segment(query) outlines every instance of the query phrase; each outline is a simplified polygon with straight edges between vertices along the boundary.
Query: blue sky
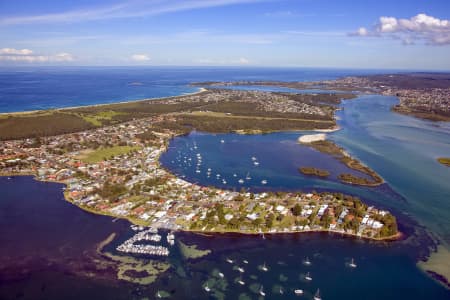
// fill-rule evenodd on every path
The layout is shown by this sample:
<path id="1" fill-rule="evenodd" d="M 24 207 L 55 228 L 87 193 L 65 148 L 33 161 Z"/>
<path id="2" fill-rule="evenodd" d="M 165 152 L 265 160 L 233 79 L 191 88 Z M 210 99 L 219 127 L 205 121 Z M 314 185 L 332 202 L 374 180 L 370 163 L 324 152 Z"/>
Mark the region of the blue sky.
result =
<path id="1" fill-rule="evenodd" d="M 338 0 L 170 0 L 117 0 L 113 1 L 99 0 L 43 0 L 39 1 L 19 0 L 0 0 L 0 65 L 118 65 L 249 66 L 381 68 L 409 69 L 450 70 L 450 0 L 366 0 L 362 1 Z"/>

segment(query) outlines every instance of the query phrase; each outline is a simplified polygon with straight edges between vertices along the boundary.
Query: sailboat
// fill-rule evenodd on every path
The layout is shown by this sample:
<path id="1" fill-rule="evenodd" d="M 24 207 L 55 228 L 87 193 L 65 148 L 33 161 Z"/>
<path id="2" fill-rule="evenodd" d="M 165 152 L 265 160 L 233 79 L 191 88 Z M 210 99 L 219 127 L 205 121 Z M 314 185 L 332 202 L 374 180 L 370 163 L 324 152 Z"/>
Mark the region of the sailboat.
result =
<path id="1" fill-rule="evenodd" d="M 311 265 L 311 262 L 307 256 L 305 260 L 304 259 L 304 264 L 308 266 Z"/>
<path id="2" fill-rule="evenodd" d="M 310 281 L 312 281 L 312 277 L 311 277 L 309 272 L 307 272 L 307 274 L 305 276 L 305 280 Z"/>
<path id="3" fill-rule="evenodd" d="M 242 267 L 238 267 L 238 269 L 237 270 L 242 273 L 246 272 L 245 271 Z"/>
<path id="4" fill-rule="evenodd" d="M 267 272 L 268 270 L 268 269 L 265 262 L 264 262 L 263 266 L 261 268 L 262 271 Z"/>
<path id="5" fill-rule="evenodd" d="M 264 291 L 263 290 L 263 286 L 261 285 L 259 292 L 260 295 L 264 297 L 266 295 Z"/>
<path id="6" fill-rule="evenodd" d="M 245 179 L 247 180 L 251 180 L 250 174 L 248 172 Z"/>
<path id="7" fill-rule="evenodd" d="M 267 180 L 264 179 L 260 182 L 264 185 L 267 184 Z"/>
<path id="8" fill-rule="evenodd" d="M 317 289 L 317 290 L 313 298 L 315 300 L 322 300 L 321 296 L 320 295 L 320 289 Z"/>
<path id="9" fill-rule="evenodd" d="M 204 289 L 206 292 L 210 292 L 211 290 L 208 285 L 207 283 L 205 287 L 204 288 Z"/>
<path id="10" fill-rule="evenodd" d="M 234 262 L 232 259 L 228 258 L 227 257 L 226 261 L 231 264 Z"/>
<path id="11" fill-rule="evenodd" d="M 350 263 L 349 264 L 350 267 L 352 268 L 356 268 L 357 267 L 356 263 L 355 263 L 353 258 L 352 258 Z"/>
<path id="12" fill-rule="evenodd" d="M 284 289 L 283 291 L 282 287 L 279 288 L 279 293 L 282 294 L 284 294 Z"/>
<path id="13" fill-rule="evenodd" d="M 157 298 L 162 298 L 162 296 L 158 290 L 157 294 Z"/>
<path id="14" fill-rule="evenodd" d="M 302 295 L 303 294 L 303 290 L 301 289 L 295 289 L 294 291 L 295 295 Z"/>
<path id="15" fill-rule="evenodd" d="M 239 277 L 238 281 L 237 282 L 241 285 L 245 285 L 245 283 L 242 279 L 242 277 Z"/>

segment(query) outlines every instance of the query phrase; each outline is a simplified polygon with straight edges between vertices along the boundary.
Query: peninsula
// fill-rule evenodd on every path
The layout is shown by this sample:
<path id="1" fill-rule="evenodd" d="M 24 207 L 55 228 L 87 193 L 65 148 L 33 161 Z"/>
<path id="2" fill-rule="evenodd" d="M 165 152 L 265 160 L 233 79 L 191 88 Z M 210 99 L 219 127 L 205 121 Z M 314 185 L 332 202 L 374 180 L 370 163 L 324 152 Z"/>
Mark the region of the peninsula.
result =
<path id="1" fill-rule="evenodd" d="M 196 83 L 193 85 L 206 86 L 213 86 L 217 87 L 239 85 L 262 86 L 276 86 L 302 90 L 307 89 L 315 89 L 335 91 L 343 91 L 365 93 L 371 93 L 395 96 L 399 98 L 399 104 L 391 109 L 396 112 L 434 121 L 450 121 L 450 73 L 434 73 L 418 72 L 416 73 L 386 74 L 363 76 L 346 77 L 334 80 L 303 82 L 254 81 L 220 82 L 212 82 Z M 336 100 L 339 104 L 339 99 L 328 99 L 324 98 L 327 102 L 332 103 Z M 352 98 L 350 93 L 344 94 L 347 99 Z"/>
<path id="2" fill-rule="evenodd" d="M 74 204 L 90 212 L 125 218 L 136 224 L 179 230 L 206 232 L 234 232 L 254 234 L 263 233 L 325 231 L 376 239 L 391 239 L 398 235 L 396 218 L 387 211 L 367 206 L 357 198 L 339 193 L 258 193 L 240 192 L 200 186 L 176 177 L 159 165 L 159 156 L 167 149 L 170 139 L 177 135 L 185 134 L 194 128 L 210 132 L 250 131 L 255 129 L 267 131 L 277 130 L 328 129 L 336 127 L 333 117 L 334 108 L 326 105 L 301 102 L 302 96 L 276 93 L 221 90 L 213 90 L 192 95 L 156 100 L 10 115 L 0 118 L 0 136 L 4 139 L 15 137 L 0 143 L 0 174 L 5 176 L 18 175 L 33 175 L 39 180 L 62 182 L 66 184 L 65 197 Z"/>

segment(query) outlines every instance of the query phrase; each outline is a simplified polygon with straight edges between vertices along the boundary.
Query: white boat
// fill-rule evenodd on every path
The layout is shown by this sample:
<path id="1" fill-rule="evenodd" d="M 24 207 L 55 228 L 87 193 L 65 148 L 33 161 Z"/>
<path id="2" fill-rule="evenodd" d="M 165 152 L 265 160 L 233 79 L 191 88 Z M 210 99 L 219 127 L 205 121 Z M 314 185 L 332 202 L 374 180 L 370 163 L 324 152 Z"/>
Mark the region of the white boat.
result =
<path id="1" fill-rule="evenodd" d="M 227 182 L 224 178 L 222 181 L 223 184 L 227 184 Z"/>
<path id="2" fill-rule="evenodd" d="M 241 279 L 243 278 L 239 278 L 239 280 L 237 282 L 241 285 L 245 285 L 245 282 Z"/>
<path id="3" fill-rule="evenodd" d="M 261 286 L 259 292 L 260 295 L 264 297 L 266 295 L 264 291 L 263 290 L 263 286 Z"/>
<path id="4" fill-rule="evenodd" d="M 279 292 L 281 295 L 284 294 L 284 289 L 283 291 L 282 287 L 280 287 Z"/>
<path id="5" fill-rule="evenodd" d="M 220 278 L 224 278 L 224 274 L 220 272 L 219 271 L 218 275 Z"/>
<path id="6" fill-rule="evenodd" d="M 307 272 L 307 274 L 305 276 L 305 280 L 310 281 L 312 281 L 312 277 L 311 277 L 309 272 Z"/>
<path id="7" fill-rule="evenodd" d="M 254 156 L 253 155 L 251 159 L 253 160 L 251 161 L 256 161 L 258 159 Z"/>
<path id="8" fill-rule="evenodd" d="M 167 236 L 167 240 L 168 244 L 172 245 L 173 246 L 175 242 L 175 237 L 173 233 L 171 231 Z"/>
<path id="9" fill-rule="evenodd" d="M 208 284 L 207 283 L 205 287 L 204 288 L 204 289 L 206 292 L 210 292 L 211 290 L 208 286 Z"/>
<path id="10" fill-rule="evenodd" d="M 313 299 L 316 300 L 322 300 L 321 296 L 320 295 L 320 291 L 318 288 L 315 294 Z"/>
<path id="11" fill-rule="evenodd" d="M 260 182 L 264 185 L 267 184 L 267 180 L 263 179 L 265 180 L 263 180 Z"/>
<path id="12" fill-rule="evenodd" d="M 350 263 L 349 264 L 350 267 L 352 268 L 356 268 L 357 267 L 356 263 L 355 263 L 353 258 L 352 258 Z"/>
<path id="13" fill-rule="evenodd" d="M 237 177 L 237 174 L 235 173 L 234 172 L 233 177 Z"/>
<path id="14" fill-rule="evenodd" d="M 307 256 L 305 260 L 304 259 L 304 264 L 308 266 L 311 265 L 311 262 Z"/>
<path id="15" fill-rule="evenodd" d="M 259 164 L 259 162 L 255 161 L 253 164 L 256 166 L 260 165 Z"/>
<path id="16" fill-rule="evenodd" d="M 232 259 L 228 258 L 227 257 L 226 261 L 231 264 L 234 262 Z"/>
<path id="17" fill-rule="evenodd" d="M 267 268 L 265 261 L 263 265 L 261 268 L 262 271 L 267 272 L 268 270 L 268 266 Z"/>
<path id="18" fill-rule="evenodd" d="M 248 261 L 247 260 L 243 260 L 244 265 L 245 264 L 248 264 Z"/>
<path id="19" fill-rule="evenodd" d="M 220 174 L 216 174 L 216 177 L 219 178 L 220 178 L 221 175 Z"/>
<path id="20" fill-rule="evenodd" d="M 243 179 L 239 179 L 238 181 L 241 185 L 242 183 L 243 185 L 244 181 Z"/>
<path id="21" fill-rule="evenodd" d="M 201 171 L 197 169 L 196 172 L 197 173 L 201 173 Z"/>
<path id="22" fill-rule="evenodd" d="M 162 297 L 159 291 L 157 293 L 157 298 L 162 298 Z"/>
<path id="23" fill-rule="evenodd" d="M 242 267 L 238 267 L 238 269 L 237 270 L 242 273 L 246 272 L 245 271 Z"/>
<path id="24" fill-rule="evenodd" d="M 248 172 L 245 179 L 247 180 L 251 180 L 250 174 Z"/>
<path id="25" fill-rule="evenodd" d="M 222 138 L 220 142 L 222 143 L 226 143 L 225 142 Z"/>
<path id="26" fill-rule="evenodd" d="M 303 293 L 304 293 L 302 289 L 295 289 L 294 291 L 295 295 L 303 295 Z"/>

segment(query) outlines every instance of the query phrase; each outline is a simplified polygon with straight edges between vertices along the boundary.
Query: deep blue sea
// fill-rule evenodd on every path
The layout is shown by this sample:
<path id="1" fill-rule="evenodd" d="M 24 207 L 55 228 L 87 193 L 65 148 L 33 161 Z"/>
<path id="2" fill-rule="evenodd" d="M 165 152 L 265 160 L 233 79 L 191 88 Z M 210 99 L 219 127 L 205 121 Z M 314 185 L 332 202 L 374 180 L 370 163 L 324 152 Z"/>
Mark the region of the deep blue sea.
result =
<path id="1" fill-rule="evenodd" d="M 159 259 L 171 263 L 171 268 L 151 285 L 141 286 L 122 282 L 118 284 L 78 274 L 72 270 L 83 269 L 83 263 L 92 260 L 89 253 L 112 232 L 118 233 L 117 240 L 105 250 L 114 252 L 114 246 L 128 238 L 132 233 L 126 221 L 112 222 L 111 218 L 87 213 L 64 201 L 60 184 L 36 182 L 29 177 L 0 178 L 0 299 L 154 299 L 157 290 L 170 292 L 170 299 L 209 299 L 214 298 L 201 287 L 208 281 L 217 299 L 262 299 L 257 292 L 262 285 L 268 299 L 293 299 L 295 288 L 305 289 L 305 294 L 298 299 L 310 299 L 319 287 L 323 299 L 450 299 L 450 292 L 418 268 L 415 263 L 438 241 L 448 247 L 450 228 L 450 169 L 438 164 L 434 158 L 450 154 L 450 124 L 424 121 L 390 112 L 390 107 L 398 101 L 395 97 L 368 95 L 342 104 L 343 110 L 338 112 L 340 131 L 330 133 L 329 137 L 379 173 L 386 181 L 385 185 L 375 188 L 357 187 L 340 183 L 334 176 L 346 168 L 325 156 L 297 143 L 298 136 L 311 132 L 289 132 L 248 136 L 232 134 L 216 135 L 197 132 L 171 140 L 168 152 L 160 159 L 163 165 L 189 181 L 231 189 L 272 190 L 333 190 L 360 196 L 367 203 L 389 209 L 398 217 L 400 228 L 407 238 L 392 243 L 372 242 L 326 234 L 292 234 L 270 235 L 266 238 L 236 235 L 205 236 L 186 233 L 176 233 L 176 239 L 203 249 L 212 249 L 212 254 L 196 260 L 184 260 L 175 246 L 168 259 Z M 15 92 L 1 94 L 2 111 L 11 111 L 37 109 L 33 105 L 59 107 L 164 96 L 194 91 L 186 84 L 192 81 L 219 80 L 317 80 L 364 73 L 364 71 L 310 69 L 217 69 L 211 68 L 117 69 L 63 69 L 16 70 L 0 73 L 2 92 L 5 87 L 3 77 L 16 89 L 16 102 L 5 101 Z M 308 163 L 327 165 L 333 170 L 329 180 L 314 179 L 300 174 L 297 168 Z M 200 174 L 183 161 L 187 157 L 193 157 L 200 152 L 203 161 Z M 234 267 L 243 265 L 245 286 L 235 284 L 239 274 L 226 260 L 228 256 L 236 261 Z M 29 94 L 19 92 L 31 78 L 46 83 L 30 83 Z M 347 268 L 350 258 L 357 260 L 358 269 Z M 309 268 L 301 262 L 307 255 L 313 264 Z M 260 272 L 257 267 L 266 262 L 269 272 Z M 314 278 L 310 283 L 305 280 L 306 271 Z M 217 279 L 218 270 L 224 274 L 224 279 Z M 207 177 L 206 168 L 210 168 L 213 176 Z M 218 172 L 227 184 L 215 177 Z M 253 155 L 260 165 L 253 165 Z M 246 179 L 242 185 L 237 180 L 241 178 Z M 142 85 L 128 85 L 140 81 Z"/>
<path id="2" fill-rule="evenodd" d="M 95 67 L 64 67 L 52 68 L 48 67 L 30 68 L 23 67 L 14 69 L 0 69 L 0 113 L 5 112 L 25 111 L 109 103 L 142 99 L 172 96 L 194 92 L 199 89 L 188 85 L 193 82 L 213 81 L 264 80 L 293 81 L 327 80 L 349 75 L 357 75 L 383 73 L 379 70 L 359 70 L 276 68 L 223 68 L 204 67 L 198 68 L 182 67 L 141 68 Z"/>

